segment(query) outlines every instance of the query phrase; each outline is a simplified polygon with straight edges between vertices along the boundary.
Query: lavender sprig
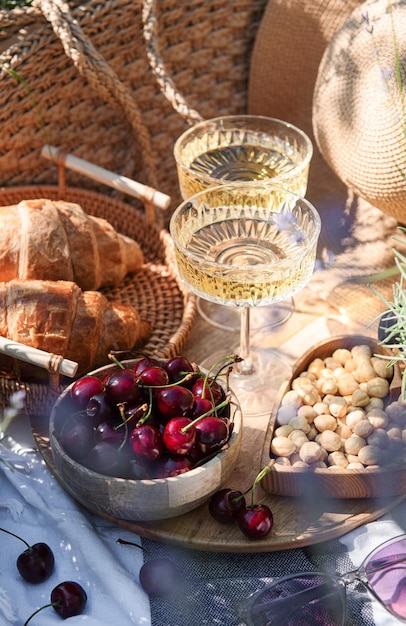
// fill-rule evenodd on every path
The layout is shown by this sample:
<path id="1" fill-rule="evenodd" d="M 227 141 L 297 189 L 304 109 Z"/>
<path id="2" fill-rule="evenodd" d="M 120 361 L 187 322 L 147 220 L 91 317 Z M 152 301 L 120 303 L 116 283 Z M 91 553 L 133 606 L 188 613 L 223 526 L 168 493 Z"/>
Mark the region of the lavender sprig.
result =
<path id="1" fill-rule="evenodd" d="M 389 361 L 388 366 L 401 362 L 404 367 L 406 364 L 406 264 L 406 256 L 398 250 L 393 249 L 396 267 L 399 273 L 399 280 L 393 286 L 393 301 L 388 300 L 374 285 L 369 285 L 370 289 L 385 303 L 387 309 L 376 318 L 372 323 L 378 319 L 385 317 L 390 324 L 390 329 L 381 343 L 390 349 L 396 350 L 393 356 L 376 355 Z M 402 399 L 406 399 L 406 366 L 402 375 L 402 387 L 401 391 Z M 406 241 L 395 237 L 394 239 L 400 243 L 406 244 Z M 406 233 L 406 228 L 399 227 L 400 230 Z"/>

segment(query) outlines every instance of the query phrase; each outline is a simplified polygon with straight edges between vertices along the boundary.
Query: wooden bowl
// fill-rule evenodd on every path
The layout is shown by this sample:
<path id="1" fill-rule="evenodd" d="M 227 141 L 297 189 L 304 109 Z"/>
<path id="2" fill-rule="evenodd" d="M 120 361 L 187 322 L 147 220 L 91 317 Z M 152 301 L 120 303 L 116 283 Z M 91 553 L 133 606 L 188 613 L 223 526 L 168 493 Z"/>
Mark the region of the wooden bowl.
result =
<path id="1" fill-rule="evenodd" d="M 62 423 L 66 417 L 66 413 L 63 409 L 63 403 L 70 391 L 71 384 L 61 394 L 54 405 L 50 416 L 49 427 L 50 444 L 58 478 L 66 490 L 79 502 L 89 509 L 104 516 L 126 520 L 141 521 L 161 520 L 181 515 L 194 509 L 209 499 L 230 477 L 237 461 L 242 439 L 242 413 L 234 395 L 231 410 L 234 425 L 227 449 L 221 451 L 216 456 L 200 466 L 178 476 L 162 479 L 135 480 L 106 476 L 91 470 L 71 458 L 63 448 L 58 438 Z M 106 366 L 89 373 L 103 379 L 115 366 Z M 127 361 L 125 364 L 135 363 Z"/>
<path id="2" fill-rule="evenodd" d="M 397 465 L 381 467 L 373 467 L 362 469 L 353 469 L 306 468 L 281 465 L 276 462 L 261 483 L 264 490 L 269 493 L 276 495 L 302 497 L 310 495 L 314 497 L 343 498 L 378 498 L 406 494 L 406 465 L 403 461 Z M 296 362 L 289 380 L 281 389 L 270 419 L 266 437 L 264 450 L 269 450 L 269 458 L 272 460 L 271 445 L 277 414 L 283 397 L 291 387 L 292 382 L 298 375 L 306 370 L 309 365 L 316 357 L 325 358 L 330 356 L 338 348 L 345 348 L 350 349 L 357 345 L 366 344 L 370 346 L 373 354 L 383 354 L 390 355 L 390 352 L 376 341 L 368 337 L 356 335 L 335 337 L 321 342 L 307 352 Z M 385 400 L 385 405 L 399 397 L 400 392 L 401 378 L 399 368 L 395 365 L 394 374 L 389 387 L 389 393 Z"/>

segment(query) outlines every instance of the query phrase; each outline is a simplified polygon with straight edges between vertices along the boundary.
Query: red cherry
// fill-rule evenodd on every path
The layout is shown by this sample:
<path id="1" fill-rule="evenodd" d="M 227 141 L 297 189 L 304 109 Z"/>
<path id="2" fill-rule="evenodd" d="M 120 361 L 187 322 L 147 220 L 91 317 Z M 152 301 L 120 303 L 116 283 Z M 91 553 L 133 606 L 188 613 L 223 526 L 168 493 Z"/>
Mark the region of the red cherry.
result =
<path id="1" fill-rule="evenodd" d="M 163 367 L 157 366 L 151 366 L 151 367 L 144 369 L 140 374 L 137 380 L 138 380 L 142 388 L 143 386 L 150 387 L 161 387 L 169 384 L 169 379 L 168 375 L 166 371 Z"/>
<path id="2" fill-rule="evenodd" d="M 188 373 L 194 373 L 195 369 L 191 363 L 186 357 L 181 356 L 177 356 L 168 360 L 165 365 L 165 369 L 168 374 L 170 383 L 176 383 L 184 379 Z M 188 386 L 188 381 L 184 383 Z M 189 383 L 194 379 L 193 377 Z"/>
<path id="3" fill-rule="evenodd" d="M 147 357 L 143 357 L 136 362 L 133 368 L 134 373 L 137 379 L 139 377 L 142 371 L 153 366 L 156 366 L 160 364 L 154 359 Z"/>
<path id="4" fill-rule="evenodd" d="M 250 538 L 261 538 L 267 535 L 273 527 L 273 515 L 269 507 L 264 504 L 258 504 L 242 509 L 237 516 L 237 522 L 239 527 L 246 536 Z"/>
<path id="5" fill-rule="evenodd" d="M 117 476 L 122 473 L 123 459 L 117 446 L 108 441 L 100 441 L 93 446 L 86 459 L 86 466 L 90 469 L 104 475 Z"/>
<path id="6" fill-rule="evenodd" d="M 51 550 L 47 544 L 41 542 L 35 544 L 20 554 L 17 560 L 17 569 L 24 580 L 31 583 L 39 583 L 48 579 L 54 570 L 54 556 Z"/>
<path id="7" fill-rule="evenodd" d="M 143 424 L 131 430 L 130 437 L 130 446 L 140 461 L 154 461 L 162 455 L 164 447 L 163 446 L 162 438 L 158 430 L 155 426 L 148 424 Z"/>
<path id="8" fill-rule="evenodd" d="M 220 403 L 224 398 L 224 390 L 218 382 L 212 379 L 200 378 L 195 382 L 192 388 L 192 393 L 197 397 L 203 397 L 208 399 L 212 401 L 216 405 Z"/>
<path id="9" fill-rule="evenodd" d="M 86 606 L 87 600 L 87 595 L 82 586 L 75 582 L 71 581 L 65 581 L 56 586 L 51 592 L 50 603 L 39 608 L 25 621 L 24 626 L 27 626 L 31 619 L 41 611 L 52 606 L 61 618 L 66 619 L 81 614 Z"/>
<path id="10" fill-rule="evenodd" d="M 133 370 L 126 368 L 112 373 L 106 382 L 105 387 L 105 392 L 108 402 L 115 405 L 119 403 L 131 403 L 133 404 L 141 400 L 141 394 L 137 384 L 137 380 Z"/>
<path id="11" fill-rule="evenodd" d="M 131 428 L 137 426 L 138 422 L 146 416 L 148 409 L 148 404 L 144 403 L 138 403 L 138 404 L 131 406 L 125 408 L 124 417 L 126 423 L 128 428 Z M 148 417 L 149 421 L 151 421 L 151 417 Z"/>
<path id="12" fill-rule="evenodd" d="M 199 397 L 194 396 L 194 404 L 191 411 L 188 415 L 192 420 L 202 415 L 213 411 L 214 406 L 210 399 Z"/>
<path id="13" fill-rule="evenodd" d="M 194 404 L 194 395 L 190 390 L 182 386 L 179 385 L 158 390 L 155 395 L 156 407 L 161 417 L 166 421 L 174 417 L 187 415 L 191 410 Z"/>
<path id="14" fill-rule="evenodd" d="M 87 595 L 84 589 L 77 582 L 71 581 L 66 581 L 57 585 L 51 592 L 51 602 L 55 611 L 64 619 L 81 614 L 86 606 L 87 600 Z"/>
<path id="15" fill-rule="evenodd" d="M 166 425 L 162 436 L 164 445 L 170 453 L 182 456 L 188 454 L 194 444 L 196 436 L 196 428 L 192 425 L 185 431 L 185 427 L 192 423 L 189 418 L 179 416 L 171 419 Z"/>
<path id="16" fill-rule="evenodd" d="M 94 428 L 86 419 L 86 417 L 81 420 L 77 414 L 74 418 L 67 420 L 64 425 L 60 435 L 60 442 L 66 453 L 73 459 L 78 461 L 81 459 L 85 458 L 94 444 Z"/>
<path id="17" fill-rule="evenodd" d="M 113 407 L 107 400 L 105 393 L 98 393 L 91 397 L 87 405 L 86 410 L 86 414 L 89 420 L 92 425 L 97 426 L 100 422 L 105 421 L 113 420 L 114 421 L 117 415 L 117 407 Z"/>
<path id="18" fill-rule="evenodd" d="M 196 422 L 195 426 L 196 432 L 196 443 L 205 455 L 221 448 L 229 439 L 229 430 L 224 420 L 214 416 L 206 416 Z"/>
<path id="19" fill-rule="evenodd" d="M 123 428 L 118 429 L 114 427 L 111 423 L 107 422 L 101 422 L 97 427 L 94 434 L 95 440 L 97 442 L 102 441 L 106 441 L 114 444 L 121 445 L 125 438 L 125 432 Z"/>
<path id="20" fill-rule="evenodd" d="M 75 381 L 70 388 L 70 395 L 78 408 L 79 409 L 85 409 L 91 397 L 98 393 L 102 393 L 104 388 L 101 380 L 94 376 L 86 376 Z"/>
<path id="21" fill-rule="evenodd" d="M 44 582 L 50 577 L 54 570 L 54 555 L 50 547 L 46 544 L 42 542 L 30 545 L 23 539 L 19 536 L 5 529 L 0 528 L 1 531 L 10 535 L 18 539 L 26 545 L 27 549 L 19 555 L 16 562 L 17 568 L 20 574 L 25 581 L 35 584 Z"/>
<path id="22" fill-rule="evenodd" d="M 235 521 L 239 511 L 246 508 L 246 503 L 245 498 L 241 491 L 229 488 L 225 488 L 218 491 L 210 498 L 208 508 L 209 506 L 209 512 L 218 522 L 227 524 L 232 523 Z"/>
<path id="23" fill-rule="evenodd" d="M 186 456 L 182 457 L 170 455 L 166 455 L 158 460 L 155 470 L 154 478 L 167 478 L 176 476 L 187 472 L 193 469 L 193 465 L 190 459 Z"/>
<path id="24" fill-rule="evenodd" d="M 196 464 L 201 464 L 204 459 L 205 455 L 204 455 L 199 447 L 195 444 L 193 446 L 188 453 L 187 456 L 190 460 L 195 468 Z"/>

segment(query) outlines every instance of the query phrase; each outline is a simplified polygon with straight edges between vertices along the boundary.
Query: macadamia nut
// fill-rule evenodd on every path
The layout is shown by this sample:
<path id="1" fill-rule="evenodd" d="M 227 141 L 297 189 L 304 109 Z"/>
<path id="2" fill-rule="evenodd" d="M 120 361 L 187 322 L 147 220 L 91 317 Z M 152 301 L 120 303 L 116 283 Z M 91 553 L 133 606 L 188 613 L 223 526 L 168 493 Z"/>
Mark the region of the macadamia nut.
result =
<path id="1" fill-rule="evenodd" d="M 320 445 L 316 442 L 308 442 L 302 446 L 299 452 L 300 459 L 304 462 L 308 464 L 312 464 L 316 462 L 320 459 L 322 453 L 322 449 Z"/>
<path id="2" fill-rule="evenodd" d="M 292 440 L 287 437 L 274 437 L 271 443 L 271 452 L 276 456 L 288 457 L 296 451 L 296 445 Z"/>
<path id="3" fill-rule="evenodd" d="M 277 465 L 289 465 L 297 467 L 327 467 L 333 471 L 348 469 L 374 468 L 406 461 L 406 401 L 399 400 L 388 403 L 389 386 L 393 375 L 393 366 L 388 366 L 388 361 L 373 355 L 370 345 L 360 344 L 350 349 L 340 348 L 324 358 L 314 358 L 305 370 L 292 380 L 291 387 L 283 397 L 276 416 L 276 425 L 271 444 L 271 453 L 276 460 Z"/>

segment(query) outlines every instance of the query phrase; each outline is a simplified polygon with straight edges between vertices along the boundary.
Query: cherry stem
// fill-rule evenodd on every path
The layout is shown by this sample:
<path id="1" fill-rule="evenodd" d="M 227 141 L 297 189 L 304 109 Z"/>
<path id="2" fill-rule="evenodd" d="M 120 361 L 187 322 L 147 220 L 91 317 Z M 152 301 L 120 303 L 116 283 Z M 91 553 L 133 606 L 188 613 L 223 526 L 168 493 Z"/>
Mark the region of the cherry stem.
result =
<path id="1" fill-rule="evenodd" d="M 213 414 L 214 412 L 219 410 L 230 404 L 231 399 L 231 395 L 227 395 L 226 399 L 219 404 L 215 407 L 207 411 L 201 415 L 197 417 L 192 421 L 181 429 L 181 432 L 186 432 L 197 423 L 204 418 Z"/>
<path id="2" fill-rule="evenodd" d="M 184 377 L 177 381 L 173 383 L 169 383 L 164 385 L 145 385 L 143 382 L 141 377 L 137 378 L 136 382 L 139 387 L 143 389 L 153 390 L 158 389 L 165 389 L 181 385 L 186 382 L 190 381 L 196 374 L 196 372 L 188 372 Z"/>
<path id="3" fill-rule="evenodd" d="M 137 422 L 136 426 L 140 426 L 147 421 L 151 414 L 151 401 L 150 404 L 145 403 L 139 407 L 139 410 L 145 411 L 145 413 Z M 120 415 L 122 419 L 122 423 L 116 426 L 115 431 L 122 427 L 127 427 L 127 423 L 133 418 L 130 417 L 125 417 L 125 407 L 126 403 L 120 403 L 117 405 L 120 411 Z"/>
<path id="4" fill-rule="evenodd" d="M 243 360 L 238 354 L 232 354 L 234 355 L 229 355 L 221 359 L 216 363 L 209 369 L 207 377 L 209 377 L 211 372 L 212 372 L 222 363 L 224 364 L 220 367 L 215 375 L 215 379 L 222 374 L 221 373 L 224 369 L 228 368 L 228 372 L 230 367 L 235 363 L 241 362 Z"/>
<path id="5" fill-rule="evenodd" d="M 251 491 L 253 492 L 254 488 L 259 481 L 268 473 L 273 465 L 274 465 L 275 461 L 272 459 L 269 464 L 269 465 L 264 468 L 258 475 L 255 480 L 253 484 L 240 495 L 233 498 L 233 501 L 238 502 L 246 495 Z M 250 505 L 253 506 L 253 503 Z"/>
<path id="6" fill-rule="evenodd" d="M 204 387 L 210 387 L 209 381 L 217 367 L 218 369 L 214 376 L 213 380 L 216 380 L 220 376 L 222 371 L 227 367 L 231 365 L 239 359 L 238 355 L 227 355 L 221 359 L 211 366 L 206 375 L 204 381 Z"/>
<path id="7" fill-rule="evenodd" d="M 142 550 L 143 552 L 143 547 L 138 544 L 119 538 L 115 541 L 117 541 L 117 543 L 125 545 L 130 545 Z"/>
<path id="8" fill-rule="evenodd" d="M 31 550 L 32 548 L 32 546 L 22 538 L 14 533 L 3 528 L 0 528 L 1 531 L 10 535 L 18 539 L 25 544 L 28 549 Z"/>
<path id="9" fill-rule="evenodd" d="M 142 551 L 143 553 L 148 552 L 147 550 L 143 548 L 144 547 L 140 545 L 133 542 L 128 541 L 121 538 L 116 539 L 117 543 L 124 545 L 127 545 L 135 547 Z"/>
<path id="10" fill-rule="evenodd" d="M 250 508 L 254 508 L 255 504 L 255 493 L 256 487 L 259 483 L 264 477 L 271 469 L 274 464 L 275 460 L 271 460 L 271 462 L 261 470 L 255 479 L 253 484 L 252 487 L 252 492 L 251 503 Z"/>
<path id="11" fill-rule="evenodd" d="M 50 607 L 61 606 L 61 602 L 59 600 L 58 602 L 50 603 L 43 606 L 39 608 L 33 613 L 31 615 L 25 622 L 23 626 L 27 626 L 27 625 L 35 615 L 36 615 L 42 610 Z"/>
<path id="12" fill-rule="evenodd" d="M 111 352 L 108 356 L 116 365 L 122 369 L 125 369 L 125 367 Z"/>
<path id="13" fill-rule="evenodd" d="M 128 428 L 127 421 L 125 417 L 125 404 L 127 403 L 118 403 L 117 405 L 119 409 L 120 414 L 122 421 L 122 426 L 123 424 L 125 430 L 125 434 L 121 443 L 119 447 L 119 451 L 123 450 L 122 449 L 125 445 L 127 441 L 128 437 Z"/>
<path id="14" fill-rule="evenodd" d="M 233 364 L 236 363 L 241 362 L 243 359 L 236 354 L 232 354 L 222 358 L 209 369 L 206 376 L 204 380 L 203 391 L 208 388 L 210 393 L 211 399 L 214 405 L 213 399 L 213 395 L 211 389 L 211 385 L 209 382 L 212 373 L 220 364 L 224 362 L 224 364 L 219 368 L 217 372 L 214 376 L 213 381 L 214 382 L 222 375 L 222 371 L 227 368 L 226 377 L 226 387 L 229 391 L 229 376 L 233 369 Z"/>
<path id="15" fill-rule="evenodd" d="M 151 415 L 152 411 L 152 389 L 148 389 L 149 398 L 149 402 L 148 404 L 144 404 L 141 408 L 146 407 L 146 411 L 145 415 L 138 420 L 136 424 L 136 428 L 142 425 L 148 420 Z"/>

